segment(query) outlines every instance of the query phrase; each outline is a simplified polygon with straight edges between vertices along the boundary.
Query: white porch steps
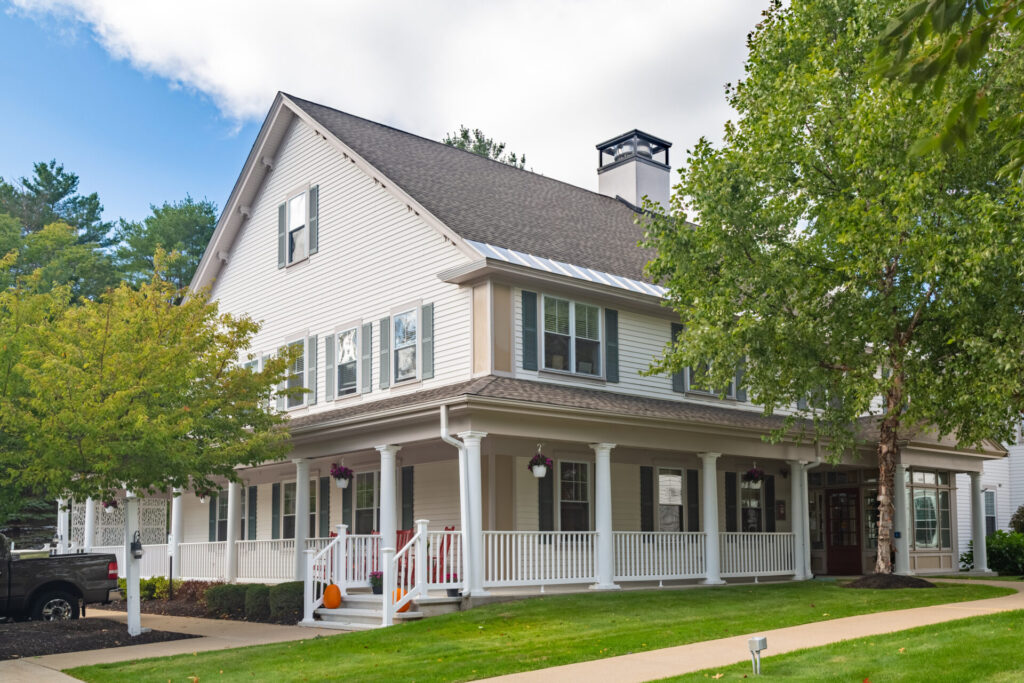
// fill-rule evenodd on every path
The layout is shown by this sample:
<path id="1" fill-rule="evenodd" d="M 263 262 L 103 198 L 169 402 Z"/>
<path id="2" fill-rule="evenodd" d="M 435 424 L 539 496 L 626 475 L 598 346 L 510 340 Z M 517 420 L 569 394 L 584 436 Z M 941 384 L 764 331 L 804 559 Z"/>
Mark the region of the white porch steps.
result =
<path id="1" fill-rule="evenodd" d="M 342 630 L 368 630 L 382 627 L 383 617 L 383 596 L 371 594 L 350 594 L 343 598 L 342 607 L 333 609 L 321 608 L 315 609 L 315 614 L 319 617 L 319 621 L 315 621 L 312 625 L 323 628 L 330 628 Z M 424 614 L 419 611 L 414 611 L 415 604 L 409 611 L 395 614 L 395 622 L 413 621 L 423 618 Z"/>

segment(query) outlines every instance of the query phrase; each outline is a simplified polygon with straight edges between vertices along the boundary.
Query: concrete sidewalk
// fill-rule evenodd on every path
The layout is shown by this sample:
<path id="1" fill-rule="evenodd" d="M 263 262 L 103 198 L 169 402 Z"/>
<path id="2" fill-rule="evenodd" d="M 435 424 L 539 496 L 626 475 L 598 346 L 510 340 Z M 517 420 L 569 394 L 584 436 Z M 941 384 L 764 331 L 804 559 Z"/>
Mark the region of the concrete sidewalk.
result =
<path id="1" fill-rule="evenodd" d="M 0 661 L 0 680 L 4 683 L 38 683 L 76 680 L 60 673 L 61 670 L 79 666 L 165 656 L 305 639 L 342 633 L 337 630 L 222 620 L 142 614 L 142 626 L 156 630 L 193 634 L 200 637 L 173 641 L 42 656 L 14 660 Z M 105 618 L 123 623 L 127 620 L 124 612 L 90 609 L 87 618 Z"/>
<path id="2" fill-rule="evenodd" d="M 952 583 L 978 583 L 1015 589 L 1017 593 L 1004 597 L 863 615 L 807 624 L 680 646 L 497 677 L 487 680 L 520 683 L 558 681 L 562 683 L 640 683 L 749 660 L 748 639 L 754 636 L 767 636 L 768 648 L 763 655 L 769 656 L 861 637 L 887 633 L 969 617 L 1024 609 L 1024 582 L 947 580 Z"/>

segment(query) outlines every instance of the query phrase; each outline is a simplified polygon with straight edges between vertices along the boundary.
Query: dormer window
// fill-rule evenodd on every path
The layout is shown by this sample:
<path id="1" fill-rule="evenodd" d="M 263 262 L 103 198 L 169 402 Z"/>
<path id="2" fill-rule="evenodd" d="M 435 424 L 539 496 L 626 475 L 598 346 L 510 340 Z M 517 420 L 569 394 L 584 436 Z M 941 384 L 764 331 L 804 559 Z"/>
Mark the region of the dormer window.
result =
<path id="1" fill-rule="evenodd" d="M 543 310 L 544 331 L 543 344 L 544 369 L 594 376 L 601 376 L 601 310 L 598 306 L 545 296 Z"/>

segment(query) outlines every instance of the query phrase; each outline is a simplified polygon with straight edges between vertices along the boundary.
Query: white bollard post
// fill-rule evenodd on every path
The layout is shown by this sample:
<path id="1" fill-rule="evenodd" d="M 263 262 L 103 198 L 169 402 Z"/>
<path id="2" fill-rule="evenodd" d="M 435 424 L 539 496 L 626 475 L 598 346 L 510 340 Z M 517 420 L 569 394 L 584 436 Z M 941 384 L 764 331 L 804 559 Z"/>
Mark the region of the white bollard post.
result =
<path id="1" fill-rule="evenodd" d="M 138 507 L 138 499 L 133 492 L 129 491 L 126 495 L 125 514 L 125 548 L 124 546 L 127 611 L 127 628 L 130 636 L 137 636 L 142 634 L 141 621 L 140 594 L 140 560 L 134 557 L 131 549 L 131 545 L 135 535 L 139 530 Z"/>

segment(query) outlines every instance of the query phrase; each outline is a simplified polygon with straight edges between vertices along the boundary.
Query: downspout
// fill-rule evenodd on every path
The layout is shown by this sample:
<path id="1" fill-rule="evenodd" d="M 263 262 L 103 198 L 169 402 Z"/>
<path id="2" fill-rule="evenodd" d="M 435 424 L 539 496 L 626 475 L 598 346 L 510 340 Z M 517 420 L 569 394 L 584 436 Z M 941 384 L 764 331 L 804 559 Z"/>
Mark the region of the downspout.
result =
<path id="1" fill-rule="evenodd" d="M 459 577 L 465 588 L 468 580 L 467 574 L 471 556 L 470 549 L 470 536 L 468 532 L 469 517 L 468 512 L 469 507 L 467 477 L 467 461 L 464 443 L 450 435 L 448 429 L 448 405 L 441 405 L 440 410 L 440 438 L 446 443 L 458 449 L 458 464 L 460 503 L 460 524 L 462 539 L 462 576 Z"/>
<path id="2" fill-rule="evenodd" d="M 802 502 L 805 507 L 803 518 L 804 554 L 804 569 L 803 573 L 808 579 L 813 578 L 813 573 L 811 570 L 811 548 L 809 528 L 809 512 L 810 502 L 809 485 L 807 472 L 823 464 L 821 456 L 821 445 L 816 442 L 815 447 L 816 462 L 801 464 L 802 487 L 804 499 Z M 821 515 L 824 511 L 819 511 L 819 520 Z"/>

